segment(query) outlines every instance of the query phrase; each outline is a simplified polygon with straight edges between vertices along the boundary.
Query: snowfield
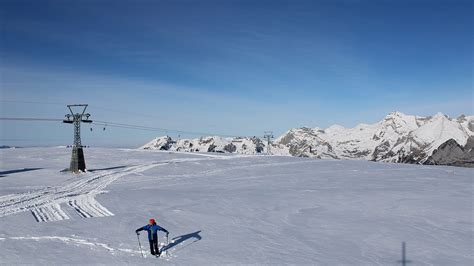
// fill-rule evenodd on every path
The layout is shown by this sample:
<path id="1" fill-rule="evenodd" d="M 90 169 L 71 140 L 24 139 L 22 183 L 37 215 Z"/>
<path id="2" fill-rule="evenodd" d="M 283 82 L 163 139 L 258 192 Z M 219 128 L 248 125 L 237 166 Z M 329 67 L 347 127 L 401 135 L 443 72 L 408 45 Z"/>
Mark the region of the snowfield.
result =
<path id="1" fill-rule="evenodd" d="M 0 264 L 32 264 L 53 265 L 76 264 L 164 264 L 175 265 L 272 264 L 351 265 L 400 265 L 402 241 L 407 243 L 407 259 L 414 265 L 473 265 L 474 214 L 473 209 L 474 169 L 439 166 L 408 165 L 366 161 L 332 160 L 278 156 L 165 152 L 161 151 L 94 148 L 85 149 L 86 162 L 89 172 L 77 175 L 59 172 L 69 165 L 71 149 L 57 148 L 0 149 Z M 145 225 L 149 218 L 155 218 L 158 224 L 170 231 L 170 244 L 164 257 L 158 258 L 148 255 L 148 244 L 144 232 L 139 236 L 146 258 L 142 258 L 134 230 Z M 164 244 L 164 236 L 160 233 L 160 242 Z"/>

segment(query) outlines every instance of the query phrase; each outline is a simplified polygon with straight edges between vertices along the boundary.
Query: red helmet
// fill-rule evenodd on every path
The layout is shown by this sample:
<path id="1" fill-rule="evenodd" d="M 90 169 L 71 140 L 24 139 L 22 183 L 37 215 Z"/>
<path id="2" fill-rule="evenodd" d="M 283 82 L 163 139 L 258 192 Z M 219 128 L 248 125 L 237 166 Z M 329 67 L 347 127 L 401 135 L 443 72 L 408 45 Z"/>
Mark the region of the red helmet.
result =
<path id="1" fill-rule="evenodd" d="M 156 223 L 155 222 L 155 219 L 151 218 L 150 220 L 149 218 L 149 223 L 152 224 Z"/>

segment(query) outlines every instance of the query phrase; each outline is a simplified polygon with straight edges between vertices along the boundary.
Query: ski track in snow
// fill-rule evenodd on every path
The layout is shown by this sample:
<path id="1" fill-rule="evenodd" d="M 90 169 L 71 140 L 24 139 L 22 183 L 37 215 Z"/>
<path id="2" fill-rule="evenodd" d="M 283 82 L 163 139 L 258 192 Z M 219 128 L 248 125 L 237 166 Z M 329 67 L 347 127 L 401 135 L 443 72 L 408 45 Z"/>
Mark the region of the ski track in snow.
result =
<path id="1" fill-rule="evenodd" d="M 105 243 L 95 242 L 72 235 L 72 237 L 54 236 L 20 236 L 4 237 L 0 237 L 0 241 L 22 240 L 45 241 L 54 241 L 76 246 L 79 247 L 88 247 L 92 249 L 104 249 L 115 255 L 115 254 L 124 253 L 133 256 L 142 256 L 142 253 L 146 257 L 150 256 L 147 252 L 146 247 L 142 247 L 142 251 L 128 248 L 115 248 Z M 161 258 L 168 260 L 176 256 L 172 254 L 189 245 L 197 241 L 195 241 L 188 243 L 180 243 L 175 247 L 170 249 L 163 250 Z M 161 250 L 167 245 L 164 243 L 158 243 Z M 174 243 L 174 241 L 171 241 L 170 244 Z"/>
<path id="2" fill-rule="evenodd" d="M 112 253 L 121 252 L 125 252 L 127 253 L 140 255 L 140 251 L 136 250 L 121 248 L 114 248 L 107 244 L 103 243 L 91 242 L 85 239 L 72 237 L 52 236 L 23 236 L 21 237 L 12 237 L 0 238 L 0 241 L 15 240 L 24 240 L 45 241 L 43 240 L 52 241 L 57 241 L 78 246 L 87 246 L 92 248 L 96 247 L 100 248 L 105 249 Z"/>
<path id="3" fill-rule="evenodd" d="M 107 186 L 122 176 L 141 173 L 154 167 L 161 165 L 191 161 L 198 161 L 207 159 L 176 159 L 174 160 L 164 161 L 132 166 L 116 171 L 105 171 L 99 174 L 88 175 L 90 174 L 78 175 L 77 178 L 71 178 L 63 184 L 58 186 L 41 189 L 34 191 L 16 194 L 6 195 L 0 197 L 0 217 L 2 217 L 26 211 L 30 211 L 37 222 L 45 222 L 58 221 L 70 219 L 67 213 L 62 210 L 60 205 L 64 203 L 77 212 L 81 217 L 85 218 L 113 216 L 113 213 L 96 201 L 95 196 L 102 193 Z"/>

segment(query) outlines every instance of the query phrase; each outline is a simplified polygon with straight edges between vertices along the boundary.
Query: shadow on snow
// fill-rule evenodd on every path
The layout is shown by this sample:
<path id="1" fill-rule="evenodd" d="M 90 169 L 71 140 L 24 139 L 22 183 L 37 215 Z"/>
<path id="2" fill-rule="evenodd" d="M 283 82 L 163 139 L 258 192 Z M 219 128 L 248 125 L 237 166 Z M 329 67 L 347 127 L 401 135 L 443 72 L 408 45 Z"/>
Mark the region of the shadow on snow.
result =
<path id="1" fill-rule="evenodd" d="M 203 238 L 199 235 L 201 232 L 201 230 L 195 232 L 179 236 L 172 238 L 173 242 L 168 244 L 166 247 L 164 247 L 163 251 L 168 250 L 184 242 L 189 239 L 195 239 L 194 241 L 178 249 L 181 249 L 194 243 L 202 239 Z M 177 251 L 176 249 L 175 252 Z"/>
<path id="2" fill-rule="evenodd" d="M 0 171 L 0 177 L 5 177 L 7 175 L 16 173 L 32 171 L 37 170 L 44 169 L 42 168 L 24 168 L 20 169 L 10 170 L 4 171 Z"/>

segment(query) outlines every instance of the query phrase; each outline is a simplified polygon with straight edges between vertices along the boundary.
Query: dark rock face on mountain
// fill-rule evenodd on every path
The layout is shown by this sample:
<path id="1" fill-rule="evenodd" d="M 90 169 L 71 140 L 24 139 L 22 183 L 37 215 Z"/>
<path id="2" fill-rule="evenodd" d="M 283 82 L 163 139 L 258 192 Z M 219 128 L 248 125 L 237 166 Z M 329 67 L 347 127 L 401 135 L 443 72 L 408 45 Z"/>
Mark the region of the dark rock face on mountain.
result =
<path id="1" fill-rule="evenodd" d="M 440 165 L 448 165 L 470 167 L 474 167 L 474 137 L 471 136 L 464 147 L 460 145 L 453 139 L 447 141 L 438 147 L 438 149 L 434 150 L 432 155 L 428 159 L 425 164 Z"/>

